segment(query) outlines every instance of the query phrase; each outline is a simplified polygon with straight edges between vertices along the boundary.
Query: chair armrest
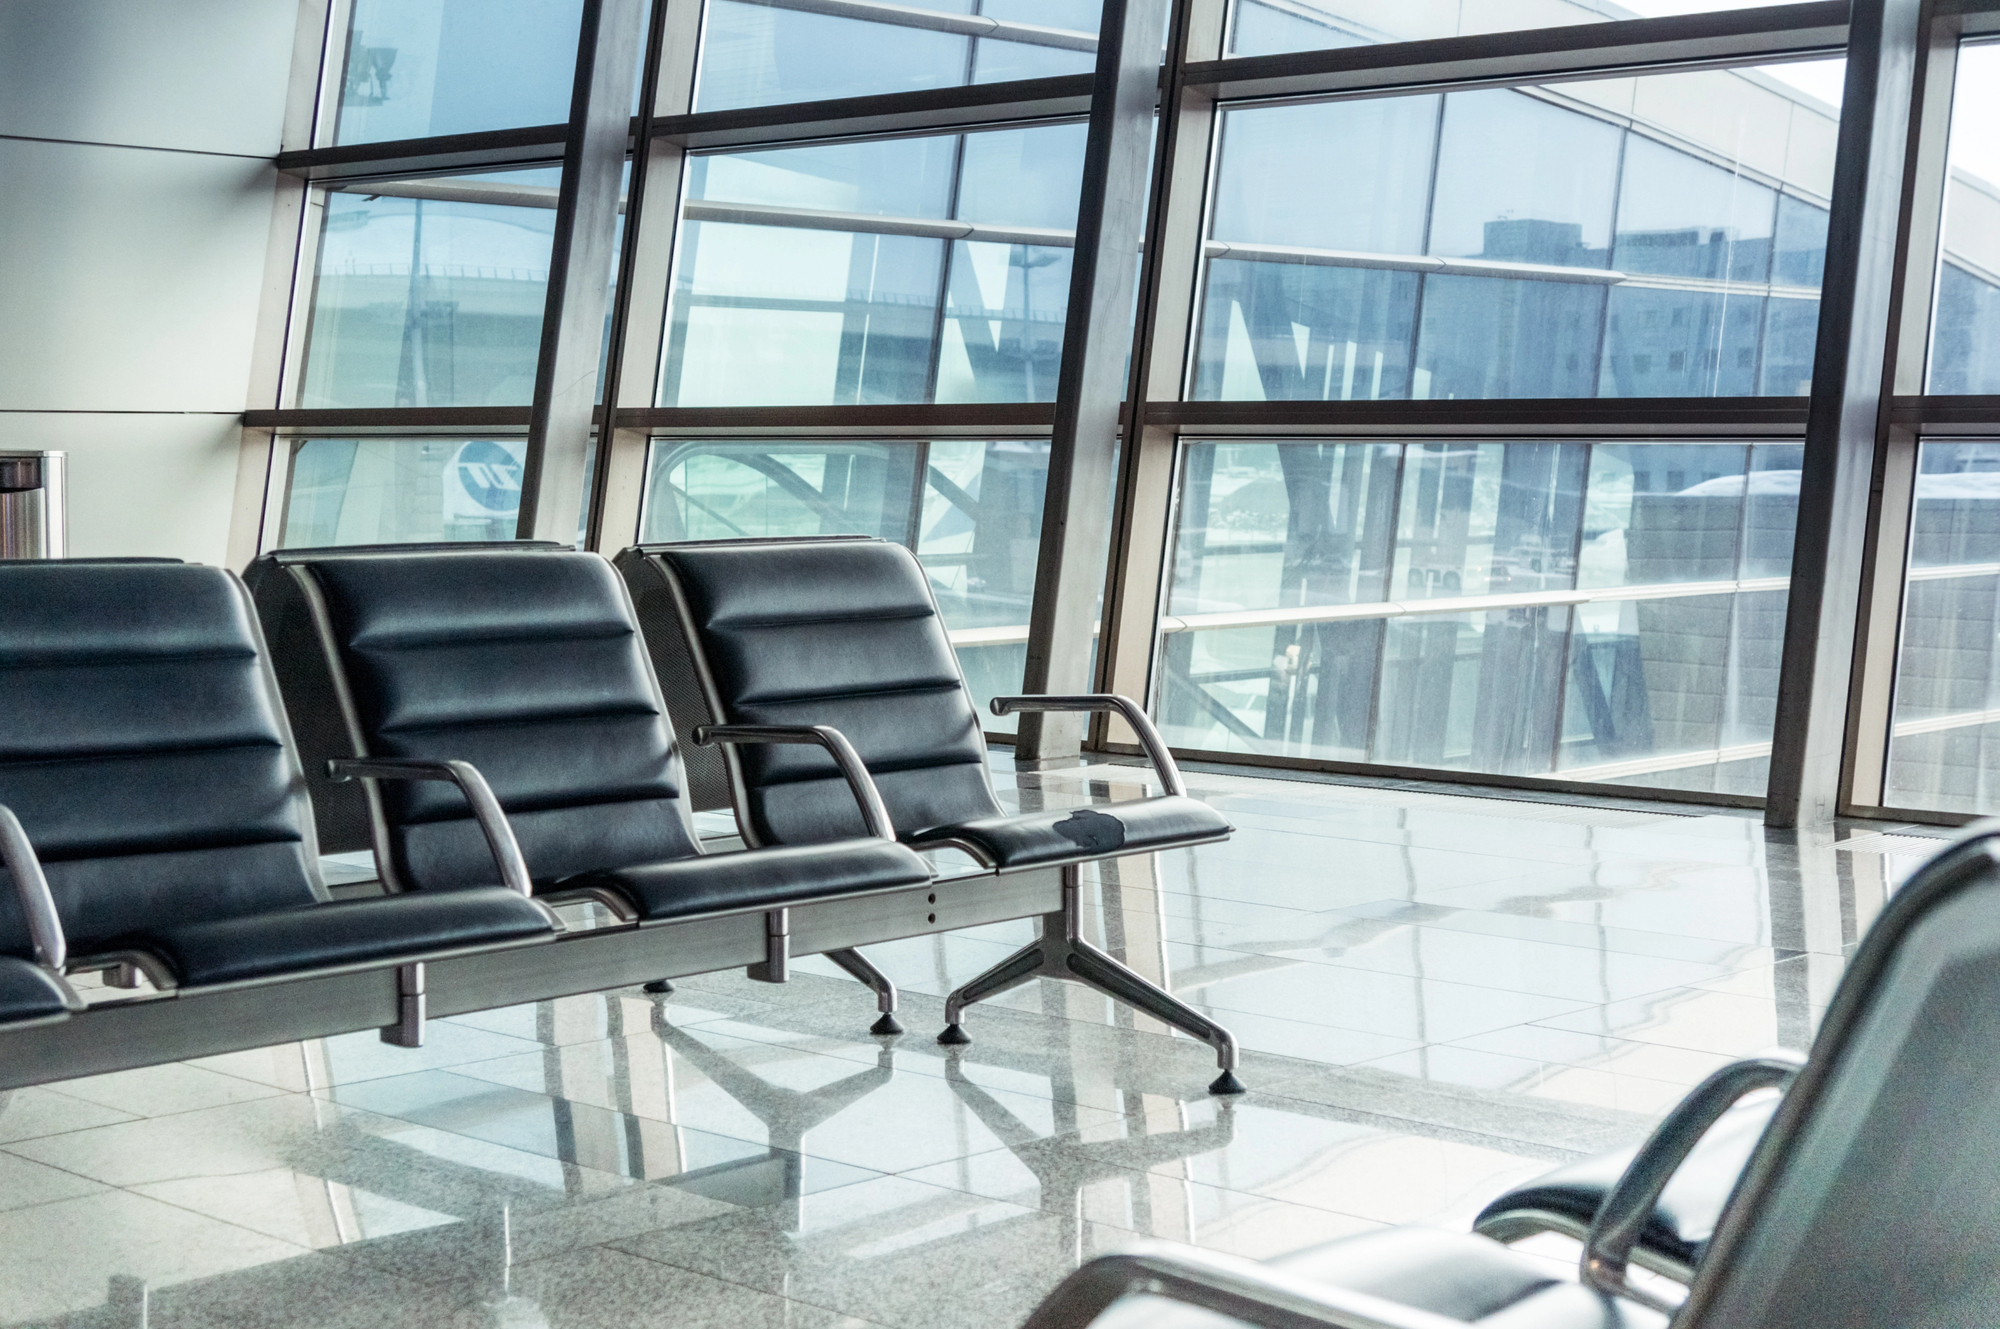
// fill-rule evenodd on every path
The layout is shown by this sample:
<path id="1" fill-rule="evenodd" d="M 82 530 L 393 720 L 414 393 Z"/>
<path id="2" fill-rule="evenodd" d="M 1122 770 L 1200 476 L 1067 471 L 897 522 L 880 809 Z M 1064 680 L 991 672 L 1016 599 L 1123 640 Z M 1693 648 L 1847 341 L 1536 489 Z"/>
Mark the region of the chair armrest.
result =
<path id="1" fill-rule="evenodd" d="M 870 834 L 894 842 L 897 837 L 886 806 L 865 765 L 845 735 L 829 726 L 708 725 L 695 728 L 691 736 L 696 745 L 769 743 L 815 745 L 824 748 L 832 757 L 851 789 Z"/>
<path id="2" fill-rule="evenodd" d="M 1150 1293 L 1272 1329 L 1465 1329 L 1461 1321 L 1305 1278 L 1246 1259 L 1162 1242 L 1143 1242 L 1123 1252 L 1097 1257 L 1070 1274 L 1033 1312 L 1022 1329 L 1082 1329 L 1121 1296 Z"/>
<path id="3" fill-rule="evenodd" d="M 60 917 L 38 857 L 15 814 L 4 805 L 0 805 L 0 864 L 4 864 L 14 884 L 29 931 L 37 963 L 56 974 L 62 974 L 67 961 L 67 943 Z"/>
<path id="4" fill-rule="evenodd" d="M 1735 1062 L 1712 1073 L 1673 1108 L 1644 1144 L 1600 1206 L 1586 1238 L 1579 1273 L 1586 1284 L 1623 1297 L 1671 1315 L 1678 1307 L 1629 1284 L 1627 1274 L 1631 1254 L 1669 1181 L 1709 1129 L 1745 1095 L 1761 1089 L 1788 1084 L 1805 1064 L 1804 1057 L 1784 1051 Z"/>
<path id="5" fill-rule="evenodd" d="M 464 795 L 497 863 L 503 885 L 530 899 L 534 892 L 526 863 L 500 803 L 479 771 L 470 763 L 457 760 L 435 761 L 410 759 L 340 758 L 327 762 L 328 776 L 337 783 L 351 779 L 378 780 L 382 779 L 442 781 L 456 784 Z"/>
<path id="6" fill-rule="evenodd" d="M 1185 797 L 1187 790 L 1180 772 L 1163 738 L 1143 709 L 1131 698 L 1118 694 L 1087 694 L 1071 696 L 1019 696 L 994 698 L 989 706 L 993 714 L 1002 716 L 1018 712 L 1115 712 L 1121 715 L 1138 735 L 1140 743 L 1168 795 Z"/>

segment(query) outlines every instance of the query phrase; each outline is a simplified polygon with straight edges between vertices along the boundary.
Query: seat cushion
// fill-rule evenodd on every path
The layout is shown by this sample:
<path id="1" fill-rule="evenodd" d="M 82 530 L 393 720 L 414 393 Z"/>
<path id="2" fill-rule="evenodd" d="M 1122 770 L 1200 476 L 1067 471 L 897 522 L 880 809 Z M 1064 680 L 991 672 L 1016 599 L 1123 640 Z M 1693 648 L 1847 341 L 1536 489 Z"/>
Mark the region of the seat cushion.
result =
<path id="1" fill-rule="evenodd" d="M 1692 1268 L 1698 1261 L 1742 1170 L 1780 1101 L 1775 1095 L 1743 1105 L 1725 1114 L 1703 1138 L 1671 1179 L 1640 1238 L 1640 1247 Z M 1629 1165 L 1636 1151 L 1628 1149 L 1600 1155 L 1552 1171 L 1504 1194 L 1483 1209 L 1475 1225 L 1503 1239 L 1513 1239 L 1507 1228 L 1508 1217 L 1525 1213 L 1550 1213 L 1568 1220 L 1578 1229 L 1587 1229 L 1603 1201 Z"/>
<path id="2" fill-rule="evenodd" d="M 125 939 L 126 947 L 153 953 L 168 963 L 184 987 L 198 987 L 336 967 L 386 964 L 553 938 L 553 925 L 540 907 L 509 889 L 487 888 L 404 894 L 320 904 L 276 912 L 162 929 Z"/>
<path id="3" fill-rule="evenodd" d="M 1403 1227 L 1372 1232 L 1295 1252 L 1268 1262 L 1288 1273 L 1460 1321 L 1508 1329 L 1660 1329 L 1666 1319 L 1628 1303 L 1618 1302 L 1563 1279 L 1550 1265 L 1521 1256 L 1484 1237 L 1417 1227 Z M 1150 1295 L 1124 1299 L 1095 1322 L 1096 1329 L 1215 1329 L 1243 1323 L 1233 1318 L 1180 1305 Z"/>
<path id="4" fill-rule="evenodd" d="M 552 883 L 549 893 L 586 889 L 611 889 L 631 901 L 643 921 L 651 922 L 710 912 L 785 905 L 819 897 L 926 883 L 932 877 L 928 865 L 914 851 L 889 841 L 871 838 L 700 856 L 637 867 L 580 874 Z"/>
<path id="5" fill-rule="evenodd" d="M 1006 871 L 1148 852 L 1221 839 L 1233 833 L 1233 826 L 1209 805 L 1188 797 L 1166 796 L 1084 807 L 984 818 L 931 828 L 904 837 L 918 847 L 957 841 L 968 846 L 991 867 Z"/>
<path id="6" fill-rule="evenodd" d="M 74 999 L 61 982 L 46 970 L 26 960 L 0 955 L 0 1026 L 40 1023 L 62 1018 L 73 1009 Z"/>

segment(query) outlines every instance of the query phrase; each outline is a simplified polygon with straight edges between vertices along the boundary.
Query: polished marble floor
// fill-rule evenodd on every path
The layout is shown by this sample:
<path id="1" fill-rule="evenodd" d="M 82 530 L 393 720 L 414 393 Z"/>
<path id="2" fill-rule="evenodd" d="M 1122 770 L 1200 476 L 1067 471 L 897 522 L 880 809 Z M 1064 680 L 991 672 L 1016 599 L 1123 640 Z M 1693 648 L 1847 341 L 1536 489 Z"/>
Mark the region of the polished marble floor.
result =
<path id="1" fill-rule="evenodd" d="M 1569 1158 L 1635 1141 L 1681 1092 L 1727 1058 L 1808 1040 L 1855 940 L 1895 885 L 1938 843 L 1919 827 L 1846 826 L 1802 836 L 1767 833 L 1752 816 L 1602 800 L 1593 806 L 1197 770 L 1189 782 L 1240 828 L 1228 844 L 1120 863 L 1090 876 L 1096 940 L 1231 1026 L 1244 1046 L 1244 1099 L 1210 1099 L 1208 1050 L 1082 990 L 1038 981 L 972 1012 L 969 1048 L 939 1047 L 941 995 L 1031 936 L 1025 921 L 869 949 L 904 989 L 905 1036 L 871 1039 L 868 994 L 816 959 L 781 988 L 726 974 L 688 980 L 663 998 L 632 990 L 433 1022 L 427 1047 L 401 1051 L 366 1033 L 0 1094 L 0 1323 L 122 1329 L 234 1326 L 628 1329 L 645 1326 L 1013 1326 L 1079 1260 L 1154 1235 L 1258 1257 L 1392 1222 L 1461 1225 L 1496 1192 Z M 1104 765 L 996 778 L 1026 806 L 1069 805 L 1141 793 L 1143 771 Z"/>

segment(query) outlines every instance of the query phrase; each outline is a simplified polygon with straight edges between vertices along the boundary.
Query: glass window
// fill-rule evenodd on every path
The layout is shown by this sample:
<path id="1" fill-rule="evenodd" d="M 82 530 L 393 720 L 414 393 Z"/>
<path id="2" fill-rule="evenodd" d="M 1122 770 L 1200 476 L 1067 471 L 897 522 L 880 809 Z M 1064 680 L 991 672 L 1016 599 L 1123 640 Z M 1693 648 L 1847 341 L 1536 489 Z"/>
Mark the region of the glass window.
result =
<path id="1" fill-rule="evenodd" d="M 920 0 L 916 3 L 882 3 L 877 0 L 709 0 L 704 25 L 695 109 L 703 111 L 1091 72 L 1102 10 L 1097 0 Z"/>
<path id="2" fill-rule="evenodd" d="M 913 549 L 927 572 L 980 712 L 990 698 L 1021 691 L 1049 455 L 1046 439 L 986 441 L 654 441 L 641 536 L 646 541 L 843 534 L 875 536 Z M 1013 720 L 985 720 L 990 730 L 1011 731 Z"/>
<path id="3" fill-rule="evenodd" d="M 513 539 L 516 533 L 526 446 L 525 439 L 372 438 L 312 438 L 293 442 L 290 481 L 279 547 L 294 548 L 360 544 Z"/>
<path id="4" fill-rule="evenodd" d="M 1198 400 L 1344 400 L 1796 395 L 1809 387 L 1837 110 L 1812 93 L 1845 65 L 1823 61 L 1787 67 L 1787 81 L 1761 70 L 1682 72 L 1550 87 L 1423 94 L 1375 100 L 1248 107 L 1224 113 L 1191 396 Z"/>
<path id="5" fill-rule="evenodd" d="M 1911 527 L 1908 567 L 1884 801 L 1886 805 L 1966 813 L 2000 811 L 2000 609 L 2000 441 L 1931 440 L 1921 444 Z"/>
<path id="6" fill-rule="evenodd" d="M 1784 0 L 1627 0 L 1622 5 L 1605 0 L 1235 0 L 1231 10 L 1229 47 L 1232 55 L 1253 55 L 1427 39 L 1565 25 L 1757 7 Z"/>
<path id="7" fill-rule="evenodd" d="M 1927 390 L 1934 394 L 2000 394 L 2000 129 L 2000 45 L 1968 45 L 1961 50 L 1956 77 L 1943 224 L 1943 241 Z"/>
<path id="8" fill-rule="evenodd" d="M 304 408 L 528 405 L 532 400 L 552 246 L 559 167 L 471 176 L 367 183 L 326 194 L 307 332 L 299 405 Z"/>
<path id="9" fill-rule="evenodd" d="M 725 406 L 1052 400 L 1066 312 L 1085 127 L 1079 123 L 946 136 L 881 140 L 696 157 L 691 160 L 661 389 L 663 406 Z"/>
<path id="10" fill-rule="evenodd" d="M 1532 442 L 1211 442 L 1186 446 L 1156 706 L 1171 743 L 1191 748 L 1759 794 L 1766 777 L 1801 453 L 1797 445 Z"/>
<path id="11" fill-rule="evenodd" d="M 569 120 L 581 8 L 580 0 L 353 0 L 345 43 L 334 142 L 342 144 L 386 141 L 559 123 Z"/>

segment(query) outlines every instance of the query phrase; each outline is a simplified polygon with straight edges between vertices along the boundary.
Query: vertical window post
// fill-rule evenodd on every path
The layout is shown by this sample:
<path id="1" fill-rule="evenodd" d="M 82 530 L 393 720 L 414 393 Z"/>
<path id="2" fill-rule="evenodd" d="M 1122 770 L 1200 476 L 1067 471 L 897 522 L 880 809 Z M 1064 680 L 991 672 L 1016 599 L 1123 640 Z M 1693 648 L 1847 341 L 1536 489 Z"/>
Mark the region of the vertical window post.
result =
<path id="1" fill-rule="evenodd" d="M 1851 10 L 1848 67 L 1838 139 L 1821 308 L 1802 470 L 1791 591 L 1778 689 L 1766 813 L 1767 825 L 1784 828 L 1830 822 L 1838 808 L 1854 647 L 1858 628 L 1872 470 L 1892 386 L 1889 374 L 1899 284 L 1897 252 L 1905 224 L 1905 171 L 1914 102 L 1920 91 L 1927 5 L 1920 0 L 1855 0 Z"/>
<path id="2" fill-rule="evenodd" d="M 645 0 L 583 0 L 576 70 L 564 156 L 517 531 L 519 537 L 575 542 L 584 507 L 584 466 L 589 453 L 609 277 L 618 255 L 614 244 L 620 187 L 630 129 L 632 81 L 649 12 Z"/>
<path id="3" fill-rule="evenodd" d="M 1104 0 L 1086 145 L 1067 320 L 1054 408 L 1054 426 L 1023 689 L 1029 694 L 1089 692 L 1097 595 L 1103 584 L 1134 285 L 1151 177 L 1149 163 L 1167 0 Z M 1078 714 L 1026 714 L 1021 717 L 1015 756 L 1028 761 L 1073 757 L 1079 752 L 1088 717 Z"/>

